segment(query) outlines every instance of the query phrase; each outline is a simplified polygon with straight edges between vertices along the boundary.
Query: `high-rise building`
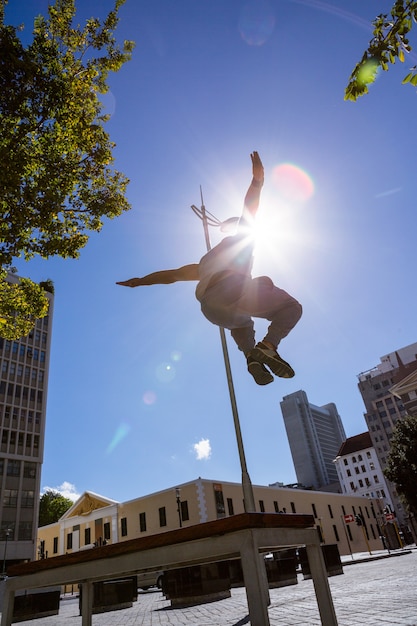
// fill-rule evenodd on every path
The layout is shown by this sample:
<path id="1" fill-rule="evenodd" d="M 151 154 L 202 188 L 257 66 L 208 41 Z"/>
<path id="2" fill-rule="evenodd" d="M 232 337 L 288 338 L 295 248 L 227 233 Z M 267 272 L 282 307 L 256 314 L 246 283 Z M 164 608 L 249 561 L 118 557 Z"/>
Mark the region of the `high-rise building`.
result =
<path id="1" fill-rule="evenodd" d="M 417 370 L 417 342 L 382 357 L 379 364 L 373 368 L 358 375 L 359 382 L 358 387 L 363 399 L 366 409 L 364 416 L 370 433 L 373 446 L 376 451 L 382 471 L 386 466 L 390 448 L 390 440 L 397 420 L 405 416 L 406 411 L 401 397 L 391 391 Z M 394 485 L 387 480 L 388 488 L 400 523 L 404 523 L 405 514 Z"/>
<path id="2" fill-rule="evenodd" d="M 312 487 L 316 489 L 328 488 L 339 489 L 339 484 L 337 471 L 333 461 L 337 455 L 342 443 L 346 438 L 343 425 L 335 404 L 330 403 L 320 407 L 309 403 L 306 393 L 301 390 L 283 397 L 281 408 L 298 482 L 307 487 Z"/>
<path id="3" fill-rule="evenodd" d="M 49 311 L 47 316 L 38 320 L 32 332 L 27 336 L 15 341 L 6 340 L 0 337 L 0 492 L 0 553 L 4 561 L 8 563 L 35 558 L 37 549 L 36 542 L 38 519 L 41 471 L 43 452 L 51 336 L 51 326 L 53 310 L 53 294 L 48 291 Z M 8 282 L 18 282 L 19 277 L 9 273 Z"/>

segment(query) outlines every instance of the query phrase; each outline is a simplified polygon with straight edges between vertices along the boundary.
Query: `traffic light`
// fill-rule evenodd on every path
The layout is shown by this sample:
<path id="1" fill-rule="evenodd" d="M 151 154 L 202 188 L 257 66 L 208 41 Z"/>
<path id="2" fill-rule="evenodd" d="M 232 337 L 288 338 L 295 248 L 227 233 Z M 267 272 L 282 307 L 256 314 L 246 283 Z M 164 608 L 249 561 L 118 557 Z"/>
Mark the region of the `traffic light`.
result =
<path id="1" fill-rule="evenodd" d="M 355 515 L 355 521 L 358 526 L 362 526 L 363 524 L 362 517 L 359 515 Z"/>

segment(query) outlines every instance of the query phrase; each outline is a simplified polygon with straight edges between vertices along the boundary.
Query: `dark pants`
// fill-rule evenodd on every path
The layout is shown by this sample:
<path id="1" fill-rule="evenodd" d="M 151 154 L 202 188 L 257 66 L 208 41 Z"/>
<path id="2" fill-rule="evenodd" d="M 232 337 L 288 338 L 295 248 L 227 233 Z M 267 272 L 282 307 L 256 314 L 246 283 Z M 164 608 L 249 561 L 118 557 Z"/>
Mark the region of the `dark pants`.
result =
<path id="1" fill-rule="evenodd" d="M 275 286 L 270 278 L 263 276 L 251 279 L 237 274 L 225 278 L 207 289 L 201 300 L 201 309 L 206 318 L 214 324 L 231 330 L 231 334 L 238 346 L 246 354 L 255 346 L 255 335 L 252 317 L 264 318 L 271 322 L 264 340 L 269 342 L 275 346 L 287 335 L 300 319 L 302 312 L 302 308 L 298 301 L 283 290 Z"/>

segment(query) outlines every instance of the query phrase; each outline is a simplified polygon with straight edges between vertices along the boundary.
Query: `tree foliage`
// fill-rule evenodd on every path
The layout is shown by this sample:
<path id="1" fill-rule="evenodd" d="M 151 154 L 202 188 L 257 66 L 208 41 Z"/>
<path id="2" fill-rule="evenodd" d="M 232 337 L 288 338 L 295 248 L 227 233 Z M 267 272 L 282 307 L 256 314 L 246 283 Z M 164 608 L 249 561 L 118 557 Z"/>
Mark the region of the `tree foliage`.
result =
<path id="1" fill-rule="evenodd" d="M 104 128 L 108 116 L 104 115 L 100 95 L 108 91 L 107 80 L 109 72 L 117 72 L 131 56 L 133 43 L 126 40 L 120 48 L 113 34 L 118 22 L 118 10 L 126 0 L 115 0 L 115 7 L 102 22 L 96 18 L 87 19 L 84 28 L 74 26 L 75 0 L 56 0 L 48 8 L 48 17 L 40 16 L 35 18 L 32 42 L 25 47 L 20 40 L 20 29 L 5 24 L 5 6 L 8 0 L 0 0 L 0 163 L 0 268 L 10 264 L 14 258 L 22 256 L 27 260 L 37 254 L 45 258 L 55 255 L 76 258 L 88 239 L 88 231 L 100 231 L 104 218 L 114 218 L 130 207 L 125 195 L 128 179 L 113 168 L 113 144 Z M 6 285 L 0 292 L 0 297 L 8 291 Z M 5 300 L 4 309 L 10 306 Z"/>
<path id="2" fill-rule="evenodd" d="M 415 514 L 417 514 L 417 492 L 416 488 L 417 482 L 417 415 L 412 416 L 407 416 L 397 422 L 391 441 L 391 447 L 386 468 L 385 467 L 384 473 L 388 479 L 396 485 L 397 491 L 408 508 Z"/>
<path id="3" fill-rule="evenodd" d="M 57 491 L 51 489 L 46 491 L 40 498 L 39 515 L 39 527 L 57 522 L 62 516 L 73 504 L 72 500 L 63 496 L 62 494 Z"/>
<path id="4" fill-rule="evenodd" d="M 409 34 L 414 24 L 417 20 L 417 1 L 396 0 L 389 14 L 380 14 L 373 22 L 374 29 L 372 38 L 367 49 L 353 70 L 345 91 L 345 99 L 355 101 L 358 97 L 368 93 L 368 85 L 374 82 L 379 69 L 387 71 L 390 65 L 394 64 L 397 59 L 404 63 L 407 53 L 411 52 L 412 48 L 409 42 Z M 403 84 L 408 83 L 417 86 L 417 66 L 413 66 L 403 79 Z"/>
<path id="5" fill-rule="evenodd" d="M 51 282 L 37 284 L 26 278 L 20 278 L 18 283 L 6 281 L 7 271 L 0 269 L 0 336 L 8 340 L 12 340 L 27 336 L 34 326 L 37 319 L 44 317 L 48 313 L 49 303 L 46 291 L 53 291 L 53 287 Z"/>

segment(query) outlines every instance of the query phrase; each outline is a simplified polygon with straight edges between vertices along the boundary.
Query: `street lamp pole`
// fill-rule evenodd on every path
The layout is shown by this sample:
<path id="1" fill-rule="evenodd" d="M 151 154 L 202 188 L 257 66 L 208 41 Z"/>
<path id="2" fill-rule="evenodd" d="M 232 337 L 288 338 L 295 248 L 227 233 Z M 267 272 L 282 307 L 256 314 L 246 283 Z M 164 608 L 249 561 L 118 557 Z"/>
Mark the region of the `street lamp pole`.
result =
<path id="1" fill-rule="evenodd" d="M 6 576 L 6 563 L 7 547 L 8 541 L 11 531 L 9 528 L 5 530 L 5 544 L 4 551 L 3 560 L 2 577 L 5 578 Z"/>
<path id="2" fill-rule="evenodd" d="M 245 509 L 246 512 L 256 512 L 253 490 L 251 480 L 248 472 L 245 455 L 236 399 L 227 344 L 225 332 L 224 328 L 219 328 L 228 386 L 230 399 L 238 450 L 242 475 L 242 485 Z M 204 205 L 201 187 L 200 186 L 201 204 L 201 210 L 194 205 L 191 207 L 194 212 L 201 220 L 203 224 L 207 252 L 211 250 L 211 245 L 208 226 L 210 220 L 210 225 L 215 226 L 221 226 L 221 222 L 211 215 L 207 216 L 207 212 Z"/>

